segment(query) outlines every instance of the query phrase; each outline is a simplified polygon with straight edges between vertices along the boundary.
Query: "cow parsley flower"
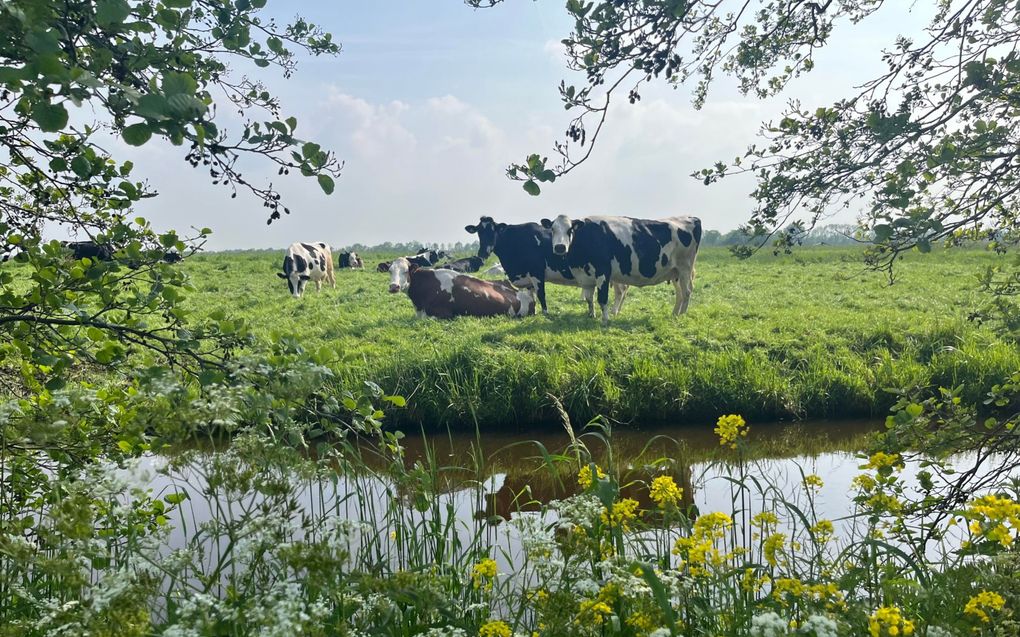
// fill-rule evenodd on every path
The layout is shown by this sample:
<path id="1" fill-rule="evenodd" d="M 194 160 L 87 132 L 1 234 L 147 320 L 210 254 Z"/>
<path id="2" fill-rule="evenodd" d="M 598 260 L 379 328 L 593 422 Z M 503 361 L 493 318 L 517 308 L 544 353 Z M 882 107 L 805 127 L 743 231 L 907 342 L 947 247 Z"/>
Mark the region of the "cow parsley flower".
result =
<path id="1" fill-rule="evenodd" d="M 788 633 L 789 623 L 781 617 L 776 612 L 770 612 L 759 615 L 752 616 L 750 634 L 753 637 L 785 637 Z"/>
<path id="2" fill-rule="evenodd" d="M 801 625 L 799 629 L 800 634 L 809 635 L 815 637 L 838 637 L 838 624 L 832 619 L 823 615 L 810 615 Z"/>

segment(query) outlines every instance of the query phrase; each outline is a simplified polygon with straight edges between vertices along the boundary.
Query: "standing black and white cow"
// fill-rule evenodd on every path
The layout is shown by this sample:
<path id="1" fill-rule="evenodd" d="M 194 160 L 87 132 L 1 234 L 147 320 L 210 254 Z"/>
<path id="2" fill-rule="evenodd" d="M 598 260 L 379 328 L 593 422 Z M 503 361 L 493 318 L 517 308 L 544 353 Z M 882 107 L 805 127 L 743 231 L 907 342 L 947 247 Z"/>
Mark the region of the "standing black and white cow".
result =
<path id="1" fill-rule="evenodd" d="M 90 240 L 85 241 L 66 241 L 60 242 L 63 246 L 71 251 L 72 258 L 76 260 L 88 258 L 94 261 L 112 261 L 117 248 L 107 243 L 101 243 Z"/>
<path id="2" fill-rule="evenodd" d="M 277 276 L 286 280 L 291 294 L 295 297 L 300 297 L 304 290 L 306 282 L 310 280 L 315 282 L 317 290 L 321 290 L 323 278 L 335 288 L 336 284 L 330 246 L 322 242 L 312 243 L 296 242 L 289 247 L 286 253 L 283 264 L 283 272 L 277 272 Z"/>
<path id="3" fill-rule="evenodd" d="M 695 217 L 678 216 L 657 220 L 647 220 L 616 216 L 596 216 L 575 220 L 560 214 L 555 220 L 542 219 L 542 226 L 551 231 L 552 252 L 566 257 L 569 269 L 586 291 L 597 290 L 603 325 L 608 325 L 608 288 L 620 284 L 643 286 L 653 285 L 668 281 L 673 284 L 676 294 L 673 316 L 686 312 L 692 293 L 696 258 L 702 235 L 701 220 Z M 619 312 L 623 298 L 617 297 L 613 314 Z"/>
<path id="4" fill-rule="evenodd" d="M 489 216 L 482 216 L 478 224 L 465 226 L 467 233 L 478 234 L 479 242 L 478 257 L 485 259 L 494 252 L 498 257 L 507 277 L 514 286 L 534 288 L 543 313 L 548 314 L 545 292 L 545 283 L 551 283 L 584 287 L 585 283 L 577 279 L 569 266 L 565 256 L 554 254 L 552 247 L 552 232 L 538 223 L 513 224 L 497 223 Z M 614 286 L 614 291 L 621 304 L 626 291 L 626 285 Z M 593 307 L 589 299 L 589 315 L 594 316 Z"/>

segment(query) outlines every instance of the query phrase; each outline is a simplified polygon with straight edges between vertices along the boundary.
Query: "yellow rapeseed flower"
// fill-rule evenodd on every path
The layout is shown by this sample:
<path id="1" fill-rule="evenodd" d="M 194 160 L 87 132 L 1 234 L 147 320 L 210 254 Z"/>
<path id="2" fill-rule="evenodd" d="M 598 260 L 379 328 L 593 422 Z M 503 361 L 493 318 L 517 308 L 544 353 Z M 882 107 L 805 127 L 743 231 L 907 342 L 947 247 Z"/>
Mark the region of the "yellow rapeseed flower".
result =
<path id="1" fill-rule="evenodd" d="M 991 619 L 987 612 L 988 610 L 997 611 L 1001 610 L 1005 604 L 1004 598 L 996 592 L 982 591 L 978 595 L 971 597 L 965 606 L 964 611 L 965 614 L 973 615 L 984 623 L 989 623 Z"/>
<path id="2" fill-rule="evenodd" d="M 824 482 L 821 477 L 816 474 L 810 474 L 805 476 L 803 481 L 805 486 L 809 488 L 820 489 L 824 487 Z"/>
<path id="3" fill-rule="evenodd" d="M 491 620 L 482 625 L 479 631 L 479 637 L 512 637 L 512 631 L 506 622 L 498 620 Z"/>
<path id="4" fill-rule="evenodd" d="M 607 617 L 612 616 L 613 612 L 610 606 L 604 602 L 599 600 L 583 600 L 580 604 L 579 611 L 574 621 L 577 624 L 581 625 L 593 622 L 597 625 L 602 625 Z"/>
<path id="5" fill-rule="evenodd" d="M 773 567 L 777 566 L 778 560 L 777 554 L 784 548 L 787 537 L 782 533 L 775 533 L 766 538 L 763 550 L 766 561 Z"/>
<path id="6" fill-rule="evenodd" d="M 908 637 L 914 633 L 914 623 L 910 620 L 904 618 L 900 609 L 895 606 L 878 608 L 869 618 L 869 630 L 871 637 L 897 637 L 901 635 Z"/>
<path id="7" fill-rule="evenodd" d="M 601 516 L 601 520 L 603 524 L 618 526 L 626 530 L 637 516 L 637 512 L 639 504 L 636 500 L 630 498 L 626 498 L 613 503 L 611 510 L 603 510 Z"/>
<path id="8" fill-rule="evenodd" d="M 483 588 L 490 591 L 493 585 L 492 580 L 497 575 L 497 564 L 493 559 L 487 558 L 474 565 L 471 576 L 475 588 Z"/>
<path id="9" fill-rule="evenodd" d="M 718 420 L 714 431 L 719 437 L 721 446 L 728 446 L 732 449 L 736 449 L 738 437 L 747 437 L 748 428 L 744 419 L 739 415 L 731 415 L 721 416 Z"/>
<path id="10" fill-rule="evenodd" d="M 681 500 L 683 491 L 675 482 L 671 476 L 663 475 L 653 479 L 650 488 L 650 499 L 654 502 L 661 508 L 676 507 Z"/>
<path id="11" fill-rule="evenodd" d="M 992 541 L 998 542 L 1004 547 L 1010 546 L 1020 532 L 1020 505 L 1008 498 L 991 494 L 977 498 L 969 503 L 964 515 L 970 522 L 969 527 L 972 534 L 982 536 Z"/>
<path id="12" fill-rule="evenodd" d="M 778 525 L 779 519 L 776 513 L 772 511 L 762 511 L 751 518 L 751 525 L 755 527 L 765 528 L 769 526 L 773 526 Z"/>
<path id="13" fill-rule="evenodd" d="M 887 467 L 893 468 L 902 467 L 904 462 L 899 454 L 889 454 L 880 451 L 873 454 L 869 459 L 868 463 L 865 464 L 865 468 L 877 470 Z"/>
<path id="14" fill-rule="evenodd" d="M 628 617 L 625 623 L 633 629 L 635 634 L 640 636 L 647 635 L 653 631 L 657 626 L 655 621 L 647 614 L 643 612 L 635 612 Z"/>
<path id="15" fill-rule="evenodd" d="M 591 464 L 587 464 L 582 467 L 578 473 L 578 483 L 583 489 L 587 489 L 591 487 L 594 482 Z M 599 480 L 607 477 L 607 474 L 599 467 L 595 464 L 595 474 Z"/>
<path id="16" fill-rule="evenodd" d="M 819 544 L 825 544 L 834 534 L 834 524 L 829 520 L 825 519 L 821 519 L 816 522 L 817 523 L 809 528 L 814 535 Z"/>

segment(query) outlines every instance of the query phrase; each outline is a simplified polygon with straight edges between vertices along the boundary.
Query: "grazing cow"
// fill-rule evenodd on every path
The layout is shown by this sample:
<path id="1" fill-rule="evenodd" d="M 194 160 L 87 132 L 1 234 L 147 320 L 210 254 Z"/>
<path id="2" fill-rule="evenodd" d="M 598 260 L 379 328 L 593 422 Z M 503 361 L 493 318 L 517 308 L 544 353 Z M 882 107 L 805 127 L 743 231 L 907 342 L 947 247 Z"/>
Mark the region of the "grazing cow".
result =
<path id="1" fill-rule="evenodd" d="M 321 290 L 322 280 L 328 281 L 332 287 L 336 287 L 333 264 L 329 245 L 323 242 L 313 243 L 296 242 L 288 248 L 283 264 L 283 272 L 277 272 L 277 276 L 286 280 L 291 294 L 296 298 L 302 295 L 306 282 L 310 280 L 315 281 L 317 290 Z"/>
<path id="2" fill-rule="evenodd" d="M 405 291 L 415 307 L 418 317 L 452 318 L 456 316 L 503 316 L 520 317 L 534 314 L 534 299 L 530 290 L 517 290 L 507 283 L 486 281 L 447 269 L 434 269 L 419 266 L 403 256 L 393 261 L 390 268 L 391 278 L 389 289 L 391 293 Z"/>
<path id="3" fill-rule="evenodd" d="M 112 245 L 104 243 L 100 243 L 90 240 L 84 241 L 63 241 L 62 245 L 70 250 L 74 259 L 79 260 L 84 258 L 88 258 L 94 261 L 98 260 L 105 261 L 112 261 L 115 249 Z"/>
<path id="4" fill-rule="evenodd" d="M 338 268 L 363 269 L 363 262 L 355 252 L 340 252 L 338 259 Z"/>
<path id="5" fill-rule="evenodd" d="M 478 224 L 465 226 L 466 231 L 479 237 L 478 257 L 484 259 L 494 252 L 498 256 L 508 278 L 514 286 L 534 288 L 543 313 L 547 314 L 545 291 L 545 282 L 568 285 L 595 288 L 591 282 L 579 281 L 569 266 L 566 257 L 554 254 L 552 248 L 552 232 L 538 223 L 513 224 L 497 223 L 490 217 L 482 216 Z M 614 285 L 615 294 L 621 305 L 627 289 L 625 285 Z M 594 316 L 593 305 L 589 299 L 589 315 Z"/>
<path id="6" fill-rule="evenodd" d="M 449 270 L 450 269 L 458 272 L 467 273 L 477 272 L 484 263 L 484 259 L 477 256 L 473 256 L 451 261 L 437 267 Z"/>
<path id="7" fill-rule="evenodd" d="M 542 227 L 551 230 L 552 253 L 565 256 L 570 270 L 588 294 L 590 290 L 597 290 L 603 325 L 608 325 L 608 288 L 620 284 L 644 286 L 670 281 L 675 289 L 676 295 L 673 316 L 686 312 L 693 288 L 695 262 L 702 235 L 701 220 L 695 217 L 671 217 L 659 220 L 647 220 L 615 216 L 589 217 L 575 221 L 563 214 L 554 220 L 542 219 Z M 623 299 L 618 296 L 614 313 L 618 313 Z"/>

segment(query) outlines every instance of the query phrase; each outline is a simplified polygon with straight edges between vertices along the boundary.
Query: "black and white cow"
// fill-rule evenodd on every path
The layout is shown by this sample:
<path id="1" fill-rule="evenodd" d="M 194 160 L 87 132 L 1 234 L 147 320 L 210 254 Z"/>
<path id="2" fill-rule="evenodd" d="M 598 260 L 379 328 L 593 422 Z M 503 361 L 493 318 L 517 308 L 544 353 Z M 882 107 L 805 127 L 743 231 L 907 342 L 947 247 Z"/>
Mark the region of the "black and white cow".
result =
<path id="1" fill-rule="evenodd" d="M 577 280 L 570 268 L 565 255 L 555 255 L 552 249 L 552 232 L 538 223 L 510 224 L 495 222 L 491 217 L 482 216 L 478 224 L 465 226 L 467 233 L 478 234 L 479 242 L 478 258 L 485 259 L 494 252 L 498 257 L 508 279 L 514 286 L 534 288 L 543 313 L 548 314 L 544 287 L 547 282 L 566 285 L 585 287 L 585 282 Z M 626 291 L 626 285 L 614 286 L 614 291 L 621 304 Z M 586 295 L 589 302 L 589 316 L 595 316 L 590 295 Z"/>
<path id="2" fill-rule="evenodd" d="M 338 268 L 342 269 L 346 268 L 357 269 L 363 269 L 363 262 L 356 252 L 341 252 L 338 257 Z"/>
<path id="3" fill-rule="evenodd" d="M 471 273 L 479 271 L 485 260 L 477 256 L 470 257 L 454 260 L 438 266 L 439 268 L 448 269 L 464 273 Z"/>
<path id="4" fill-rule="evenodd" d="M 565 256 L 570 270 L 586 291 L 597 290 L 603 325 L 609 324 L 608 291 L 610 286 L 620 284 L 639 286 L 653 285 L 668 281 L 673 284 L 676 294 L 673 316 L 686 312 L 692 293 L 696 258 L 702 235 L 701 220 L 695 217 L 678 216 L 657 220 L 647 220 L 616 216 L 596 216 L 575 220 L 560 214 L 555 220 L 542 219 L 542 226 L 550 230 L 553 254 Z M 614 313 L 618 314 L 623 298 L 618 296 Z"/>
<path id="5" fill-rule="evenodd" d="M 306 282 L 310 280 L 315 282 L 317 290 L 321 290 L 321 286 L 324 279 L 335 289 L 336 284 L 330 246 L 322 242 L 312 243 L 296 242 L 289 247 L 284 259 L 282 272 L 277 272 L 277 276 L 286 280 L 291 294 L 295 297 L 300 297 L 304 290 Z"/>
<path id="6" fill-rule="evenodd" d="M 501 316 L 520 317 L 534 314 L 534 299 L 530 290 L 517 290 L 506 282 L 485 281 L 450 269 L 420 267 L 405 257 L 393 261 L 390 268 L 391 278 L 389 289 L 391 293 L 406 292 L 415 308 L 418 317 L 451 318 L 458 316 Z"/>

